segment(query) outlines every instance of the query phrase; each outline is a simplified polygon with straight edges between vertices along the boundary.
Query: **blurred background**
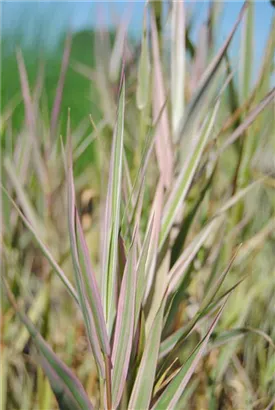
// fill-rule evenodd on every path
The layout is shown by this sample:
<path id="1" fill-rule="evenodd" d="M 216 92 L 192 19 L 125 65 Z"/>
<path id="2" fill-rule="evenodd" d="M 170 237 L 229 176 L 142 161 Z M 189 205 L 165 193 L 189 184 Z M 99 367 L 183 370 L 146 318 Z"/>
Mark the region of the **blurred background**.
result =
<path id="1" fill-rule="evenodd" d="M 76 36 L 75 46 L 72 55 L 72 61 L 92 62 L 94 41 L 89 41 L 88 33 L 99 29 L 114 32 L 123 20 L 127 20 L 127 31 L 132 40 L 137 42 L 141 39 L 143 17 L 145 1 L 83 1 L 77 2 L 33 1 L 29 2 L 21 1 L 1 1 L 1 25 L 2 47 L 3 103 L 15 96 L 18 89 L 18 84 L 15 73 L 16 69 L 13 65 L 16 47 L 21 48 L 26 56 L 27 65 L 31 77 L 40 59 L 46 59 L 50 68 L 47 72 L 46 82 L 48 87 L 53 83 L 57 75 L 58 66 L 63 52 L 64 37 L 69 30 Z M 264 45 L 267 40 L 272 22 L 273 8 L 269 0 L 259 0 L 255 2 L 253 41 L 254 45 L 253 68 L 255 77 L 263 57 Z M 219 32 L 215 39 L 216 45 L 219 46 L 224 41 L 237 17 L 243 3 L 242 1 L 236 0 L 232 1 L 218 1 L 221 12 L 219 20 Z M 185 2 L 188 13 L 192 18 L 190 22 L 190 41 L 195 42 L 199 39 L 201 23 L 206 23 L 210 1 L 189 0 Z M 230 51 L 233 63 L 237 63 L 241 51 L 239 47 L 240 39 L 240 29 L 233 41 Z M 67 90 L 73 87 L 78 93 L 78 79 L 76 75 L 73 85 L 69 79 Z M 167 18 L 168 0 L 163 8 L 164 27 Z M 73 98 L 67 101 L 73 108 Z M 85 36 L 80 37 L 81 32 L 85 32 Z M 68 90 L 68 96 L 72 93 Z M 66 106 L 66 99 L 63 104 Z"/>
<path id="2" fill-rule="evenodd" d="M 20 48 L 23 52 L 30 82 L 32 84 L 41 61 L 46 62 L 45 71 L 45 83 L 47 91 L 48 109 L 52 105 L 63 52 L 66 34 L 70 31 L 74 38 L 71 56 L 71 63 L 67 74 L 62 107 L 71 107 L 73 120 L 78 124 L 80 118 L 92 112 L 96 118 L 98 111 L 97 106 L 94 102 L 93 94 L 87 81 L 83 81 L 83 76 L 76 72 L 74 63 L 78 62 L 94 68 L 94 45 L 93 32 L 99 28 L 114 33 L 122 21 L 126 22 L 128 34 L 133 43 L 141 41 L 143 16 L 145 1 L 101 1 L 60 2 L 50 1 L 1 1 L 2 71 L 2 107 L 10 101 L 17 98 L 20 91 L 19 79 L 15 54 L 16 48 Z M 264 0 L 255 1 L 253 42 L 254 47 L 253 58 L 253 73 L 255 79 L 263 57 L 265 44 L 267 40 L 271 25 L 273 8 L 270 1 Z M 220 8 L 218 34 L 214 40 L 217 48 L 224 41 L 237 17 L 243 3 L 243 1 L 217 1 Z M 210 0 L 201 1 L 193 0 L 185 2 L 187 11 L 190 17 L 190 25 L 189 32 L 190 40 L 193 44 L 198 41 L 202 24 L 206 24 Z M 239 46 L 240 42 L 240 31 L 239 29 L 230 48 L 230 54 L 233 66 L 237 63 L 242 51 Z M 13 125 L 18 128 L 23 117 L 22 105 L 20 103 L 15 110 Z M 163 23 L 167 25 L 168 2 L 163 2 Z"/>
<path id="3" fill-rule="evenodd" d="M 106 190 L 110 144 L 115 116 L 119 77 L 121 50 L 116 49 L 120 32 L 128 35 L 125 50 L 126 72 L 126 95 L 125 146 L 131 174 L 135 175 L 140 158 L 139 135 L 140 129 L 140 112 L 136 106 L 137 67 L 140 55 L 145 1 L 18 2 L 1 1 L 1 144 L 5 164 L 2 179 L 11 196 L 16 198 L 60 263 L 71 273 L 68 258 L 67 224 L 61 192 L 63 174 L 62 153 L 58 136 L 66 134 L 67 111 L 70 106 L 74 142 L 75 181 L 79 206 L 94 265 L 99 263 L 99 198 Z M 269 337 L 268 342 L 257 334 L 250 334 L 219 355 L 213 350 L 206 367 L 200 366 L 186 398 L 187 409 L 206 410 L 213 409 L 260 410 L 273 408 L 275 393 L 275 356 L 269 340 L 275 336 L 274 319 L 275 262 L 274 244 L 274 176 L 252 193 L 228 219 L 228 224 L 216 242 L 221 259 L 217 259 L 216 271 L 227 263 L 236 244 L 244 240 L 244 255 L 230 278 L 232 284 L 244 274 L 250 273 L 249 281 L 242 284 L 222 319 L 220 327 L 224 331 L 235 327 L 252 326 Z M 87 364 L 87 345 L 81 320 L 37 247 L 8 201 L 4 201 L 3 209 L 5 266 L 14 295 L 25 306 L 32 319 L 55 350 L 77 373 L 91 397 L 96 396 L 94 374 Z M 244 24 L 237 30 L 229 49 L 230 66 L 234 74 L 234 85 L 223 100 L 216 127 L 221 130 L 221 139 L 237 127 L 251 109 L 259 103 L 275 84 L 274 63 L 274 7 L 270 0 L 253 1 L 252 28 L 244 42 Z M 3 312 L 3 341 L 1 345 L 3 356 L 3 376 L 0 410 L 57 408 L 41 368 L 37 371 L 29 354 L 32 348 L 26 330 L 18 323 L 10 306 L 5 304 Z M 230 32 L 244 1 L 190 1 L 184 1 L 186 14 L 186 69 L 185 99 L 188 104 L 205 69 Z M 194 224 L 196 232 L 228 195 L 228 187 L 242 188 L 260 174 L 274 170 L 274 107 L 270 106 L 249 131 L 254 143 L 243 149 L 245 160 L 243 180 L 237 181 L 243 143 L 230 148 L 219 162 L 207 201 Z M 24 64 L 33 100 L 37 102 L 35 125 L 39 131 L 39 149 L 51 183 L 43 185 L 43 167 L 29 161 L 28 111 L 21 79 Z M 161 50 L 167 90 L 170 82 L 169 61 L 170 44 L 169 21 L 169 2 L 164 1 L 161 18 L 162 39 Z M 193 311 L 203 292 L 204 278 L 192 282 L 187 304 L 191 301 Z M 149 212 L 154 173 L 157 168 L 154 163 L 144 197 L 145 220 Z M 202 247 L 194 266 L 202 273 L 210 250 Z M 200 195 L 204 181 L 199 180 L 187 203 L 188 212 Z M 66 75 L 61 75 L 69 32 L 71 36 L 70 58 L 66 66 Z M 62 96 L 54 125 L 53 120 L 60 79 L 64 80 Z M 209 23 L 210 10 L 215 3 L 215 21 Z M 248 68 L 250 72 L 246 93 L 242 94 Z M 99 149 L 97 133 L 104 136 L 104 145 Z M 221 377 L 216 383 L 214 369 L 219 365 Z M 210 31 L 213 39 L 204 38 Z M 202 67 L 195 73 L 198 62 Z M 42 407 L 49 402 L 51 407 Z"/>

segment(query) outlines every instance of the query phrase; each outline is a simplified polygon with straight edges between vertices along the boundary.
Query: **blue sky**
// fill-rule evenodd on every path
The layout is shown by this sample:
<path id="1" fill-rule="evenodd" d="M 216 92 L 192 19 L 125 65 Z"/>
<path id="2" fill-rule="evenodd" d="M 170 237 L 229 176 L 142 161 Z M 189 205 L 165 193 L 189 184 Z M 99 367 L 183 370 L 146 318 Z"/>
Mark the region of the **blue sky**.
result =
<path id="1" fill-rule="evenodd" d="M 99 3 L 102 10 L 102 14 L 107 25 L 111 25 L 112 21 L 118 20 L 130 8 L 132 17 L 130 27 L 130 31 L 138 37 L 141 33 L 143 13 L 145 1 L 122 1 L 118 2 L 114 1 L 102 2 L 89 1 L 71 2 L 65 1 L 61 2 L 45 1 L 20 2 L 10 1 L 1 2 L 2 10 L 2 29 L 4 33 L 17 33 L 20 39 L 25 38 L 27 42 L 35 38 L 35 33 L 41 30 L 48 44 L 53 44 L 62 32 L 70 26 L 75 30 L 79 30 L 86 27 L 94 27 L 99 24 L 97 17 L 98 13 Z M 255 1 L 255 62 L 259 64 L 271 24 L 271 20 L 275 10 L 267 0 Z M 219 42 L 222 42 L 232 27 L 243 3 L 243 1 L 233 1 L 223 2 L 223 11 L 220 28 Z M 205 20 L 209 1 L 188 0 L 187 3 L 193 7 L 196 17 L 197 24 L 194 28 L 193 36 L 196 38 L 196 28 Z M 238 55 L 239 35 L 237 35 L 230 49 L 237 61 Z"/>

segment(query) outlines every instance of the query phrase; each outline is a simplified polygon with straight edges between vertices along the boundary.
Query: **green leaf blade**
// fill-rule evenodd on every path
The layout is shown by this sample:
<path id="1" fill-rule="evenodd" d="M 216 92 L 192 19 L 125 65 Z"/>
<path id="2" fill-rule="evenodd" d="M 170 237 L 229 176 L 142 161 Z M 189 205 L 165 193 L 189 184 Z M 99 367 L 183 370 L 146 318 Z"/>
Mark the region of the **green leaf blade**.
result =
<path id="1" fill-rule="evenodd" d="M 150 402 L 153 389 L 154 379 L 157 364 L 158 354 L 160 343 L 164 310 L 165 303 L 165 299 L 164 299 L 158 312 L 154 320 L 147 339 L 135 382 L 131 395 L 128 407 L 131 409 L 148 409 Z"/>
<path id="2" fill-rule="evenodd" d="M 104 248 L 102 282 L 101 287 L 102 293 L 103 307 L 109 335 L 111 332 L 116 309 L 115 306 L 115 289 L 117 269 L 118 253 L 118 235 L 120 223 L 120 207 L 122 178 L 123 152 L 124 119 L 125 97 L 125 82 L 123 77 L 118 108 L 117 122 L 114 133 L 112 151 L 112 157 L 109 176 L 108 192 L 106 210 Z"/>
<path id="3" fill-rule="evenodd" d="M 136 245 L 134 241 L 130 250 L 123 276 L 118 305 L 118 308 L 114 338 L 112 357 L 113 370 L 112 371 L 112 398 L 114 409 L 118 406 L 122 395 L 126 380 L 130 359 L 132 344 L 134 333 L 135 296 L 136 290 Z"/>

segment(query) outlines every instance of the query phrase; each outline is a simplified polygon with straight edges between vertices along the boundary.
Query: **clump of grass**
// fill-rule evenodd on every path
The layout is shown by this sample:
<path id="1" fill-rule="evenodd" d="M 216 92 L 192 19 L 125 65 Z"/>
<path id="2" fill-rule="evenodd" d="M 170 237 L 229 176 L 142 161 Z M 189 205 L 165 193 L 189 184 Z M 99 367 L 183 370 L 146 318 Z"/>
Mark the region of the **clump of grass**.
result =
<path id="1" fill-rule="evenodd" d="M 274 20 L 261 71 L 255 86 L 247 75 L 247 62 L 241 70 L 241 82 L 237 85 L 231 71 L 228 51 L 232 38 L 243 19 L 245 50 L 251 51 L 248 35 L 253 27 L 253 3 L 245 3 L 231 33 L 217 52 L 210 35 L 217 23 L 216 3 L 209 8 L 209 32 L 206 54 L 201 45 L 193 46 L 189 58 L 188 22 L 183 3 L 173 2 L 169 11 L 171 24 L 170 71 L 163 65 L 161 10 L 160 3 L 151 3 L 145 11 L 141 50 L 136 63 L 134 51 L 126 36 L 126 22 L 121 23 L 112 49 L 107 32 L 96 33 L 96 68 L 73 62 L 75 70 L 93 79 L 98 88 L 98 103 L 103 119 L 96 123 L 90 118 L 94 131 L 85 139 L 81 139 L 82 127 L 71 129 L 72 110 L 68 114 L 66 137 L 60 138 L 58 131 L 64 82 L 69 61 L 71 38 L 67 40 L 52 112 L 47 123 L 41 113 L 42 73 L 38 75 L 35 87 L 31 92 L 22 53 L 17 54 L 26 123 L 12 146 L 7 143 L 12 132 L 7 123 L 4 128 L 5 145 L 3 203 L 3 218 L 5 222 L 3 255 L 6 272 L 3 279 L 4 290 L 12 309 L 4 299 L 4 358 L 6 389 L 16 402 L 21 391 L 18 385 L 10 382 L 12 371 L 25 368 L 20 359 L 28 341 L 27 330 L 38 355 L 39 362 L 49 382 L 29 364 L 23 399 L 24 408 L 52 408 L 54 394 L 60 409 L 168 409 L 184 408 L 187 403 L 198 408 L 240 408 L 247 402 L 259 409 L 269 405 L 275 393 L 272 372 L 274 364 L 274 336 L 269 312 L 264 321 L 252 306 L 271 312 L 274 265 L 264 260 L 274 245 L 274 179 L 271 172 L 251 165 L 272 142 L 272 114 L 275 92 L 271 87 L 274 47 Z M 77 195 L 91 179 L 91 169 L 100 199 L 94 228 L 100 235 L 84 232 L 77 203 Z M 74 166 L 90 143 L 96 144 L 96 163 L 74 175 Z M 264 203 L 262 215 L 250 201 Z M 59 348 L 56 339 L 69 329 Z M 14 351 L 17 362 L 13 363 L 7 353 Z M 57 353 L 47 344 L 51 340 L 57 347 Z M 85 337 L 79 324 L 78 313 L 84 326 Z M 23 329 L 14 318 L 14 312 L 23 324 Z M 85 358 L 79 366 L 77 355 Z M 87 342 L 87 348 L 79 346 L 81 341 Z M 38 252 L 43 255 L 35 265 Z M 15 342 L 11 342 L 17 331 L 19 335 Z M 265 144 L 259 142 L 258 135 L 262 136 Z M 31 155 L 26 155 L 26 149 L 31 149 Z"/>

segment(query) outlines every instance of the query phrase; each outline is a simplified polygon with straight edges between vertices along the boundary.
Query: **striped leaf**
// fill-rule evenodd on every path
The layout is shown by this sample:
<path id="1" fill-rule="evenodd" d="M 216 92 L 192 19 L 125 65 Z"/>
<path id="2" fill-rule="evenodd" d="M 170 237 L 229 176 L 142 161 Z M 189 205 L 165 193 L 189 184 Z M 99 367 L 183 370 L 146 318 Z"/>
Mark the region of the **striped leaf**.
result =
<path id="1" fill-rule="evenodd" d="M 162 329 L 163 318 L 165 303 L 165 299 L 164 299 L 158 312 L 154 320 L 149 333 L 145 344 L 145 348 L 143 353 L 141 361 L 135 381 L 131 395 L 128 407 L 130 409 L 148 409 L 153 391 L 154 379 L 156 371 L 159 348 Z"/>
<path id="2" fill-rule="evenodd" d="M 17 50 L 17 59 L 20 78 L 22 92 L 25 109 L 26 120 L 28 128 L 29 134 L 29 146 L 33 153 L 33 159 L 36 171 L 40 182 L 44 188 L 46 192 L 49 190 L 49 183 L 47 171 L 45 164 L 43 160 L 39 146 L 39 142 L 36 133 L 36 118 L 34 106 L 32 99 L 30 90 L 29 86 L 28 77 L 24 61 L 22 52 Z M 28 157 L 31 158 L 30 154 Z"/>
<path id="3" fill-rule="evenodd" d="M 104 354 L 108 356 L 110 355 L 110 349 L 106 325 L 104 317 L 102 304 L 99 291 L 96 280 L 95 274 L 92 268 L 87 245 L 82 228 L 79 217 L 77 211 L 76 214 L 77 236 L 79 238 L 78 245 L 79 243 L 78 250 L 79 256 L 83 261 L 83 271 L 82 269 L 84 283 L 88 301 L 92 312 L 98 337 L 99 337 L 101 348 Z"/>
<path id="4" fill-rule="evenodd" d="M 55 354 L 40 334 L 33 324 L 20 308 L 19 310 L 7 284 L 4 282 L 8 297 L 19 318 L 26 327 L 30 335 L 42 358 L 41 364 L 49 380 L 58 402 L 61 410 L 92 410 L 93 407 L 80 382 L 73 373 Z"/>
<path id="5" fill-rule="evenodd" d="M 143 244 L 141 250 L 137 265 L 137 278 L 136 295 L 135 318 L 135 324 L 134 328 L 136 329 L 138 321 L 146 284 L 146 266 L 149 256 L 149 248 L 152 242 L 153 238 L 154 215 L 152 215 L 149 221 L 148 225 Z"/>
<path id="6" fill-rule="evenodd" d="M 173 155 L 170 137 L 170 132 L 168 118 L 168 109 L 166 105 L 163 111 L 156 131 L 157 135 L 156 140 L 156 153 L 160 171 L 165 187 L 170 188 L 172 179 L 173 169 Z M 151 18 L 152 51 L 153 53 L 153 85 L 154 83 L 153 92 L 154 97 L 153 100 L 153 115 L 154 121 L 157 119 L 166 101 L 166 94 L 164 86 L 164 82 L 161 63 L 159 45 L 157 28 L 154 14 L 152 9 Z"/>
<path id="7" fill-rule="evenodd" d="M 264 110 L 266 106 L 273 102 L 274 104 L 275 94 L 275 86 L 263 99 L 260 103 L 249 112 L 244 120 L 233 132 L 225 141 L 219 150 L 220 155 L 228 146 L 229 146 L 235 142 L 244 132 L 254 121 L 259 114 Z"/>
<path id="8" fill-rule="evenodd" d="M 236 22 L 233 27 L 229 35 L 224 43 L 212 61 L 202 77 L 200 83 L 196 92 L 189 105 L 185 111 L 184 117 L 179 128 L 179 137 L 182 137 L 184 135 L 188 135 L 189 131 L 194 125 L 194 123 L 198 121 L 199 115 L 204 107 L 205 105 L 205 101 L 209 93 L 209 90 L 212 85 L 218 71 L 229 46 L 234 35 L 244 15 L 245 11 L 247 7 L 247 3 L 245 3 L 241 10 Z"/>
<path id="9" fill-rule="evenodd" d="M 171 53 L 171 92 L 172 114 L 172 125 L 174 142 L 176 141 L 177 131 L 180 124 L 180 121 L 184 114 L 184 100 L 185 78 L 185 18 L 184 1 L 172 2 L 172 16 Z"/>
<path id="10" fill-rule="evenodd" d="M 150 73 L 150 60 L 148 42 L 147 27 L 147 23 L 146 14 L 147 10 L 145 9 L 144 13 L 143 30 L 143 34 L 141 48 L 141 52 L 138 69 L 137 82 L 136 103 L 139 110 L 141 110 L 145 108 L 147 104 L 149 95 Z"/>
<path id="11" fill-rule="evenodd" d="M 114 44 L 110 58 L 109 69 L 109 76 L 111 81 L 114 82 L 118 80 L 122 62 L 123 58 L 123 55 L 127 33 L 128 26 L 130 22 L 130 11 L 128 8 L 127 12 L 123 18 L 118 27 Z"/>
<path id="12" fill-rule="evenodd" d="M 68 68 L 70 56 L 72 42 L 72 38 L 71 33 L 69 33 L 66 39 L 65 47 L 63 55 L 60 73 L 56 90 L 55 98 L 51 115 L 51 123 L 50 127 L 51 133 L 51 137 L 54 138 L 58 122 L 58 118 L 60 111 L 65 81 L 66 75 Z"/>
<path id="13" fill-rule="evenodd" d="M 122 176 L 123 154 L 124 117 L 125 97 L 125 83 L 123 77 L 120 94 L 117 117 L 117 122 L 115 128 L 113 139 L 111 165 L 110 165 L 108 189 L 105 221 L 104 244 L 103 266 L 101 290 L 102 292 L 103 307 L 109 335 L 111 334 L 116 308 L 115 305 L 115 295 L 117 271 L 118 253 L 118 235 L 120 223 L 120 211 Z"/>
<path id="14" fill-rule="evenodd" d="M 74 271 L 74 275 L 79 302 L 83 317 L 89 342 L 93 352 L 101 377 L 105 377 L 105 370 L 104 363 L 101 351 L 99 336 L 96 329 L 96 321 L 100 324 L 100 317 L 95 318 L 88 302 L 87 290 L 86 285 L 81 268 L 79 258 L 77 242 L 76 223 L 76 217 L 75 194 L 73 178 L 72 158 L 72 154 L 70 130 L 70 118 L 68 118 L 68 133 L 67 137 L 68 141 L 67 186 L 68 210 L 68 222 L 71 252 Z"/>
<path id="15" fill-rule="evenodd" d="M 219 100 L 215 106 L 211 115 L 206 119 L 199 135 L 195 142 L 193 144 L 193 149 L 190 149 L 189 154 L 182 169 L 169 196 L 165 207 L 160 237 L 159 248 L 161 249 L 165 242 L 169 234 L 170 230 L 181 207 L 185 199 L 187 194 L 204 149 L 210 135 L 213 130 L 219 106 Z"/>
<path id="16" fill-rule="evenodd" d="M 169 273 L 169 284 L 168 293 L 170 294 L 176 289 L 178 285 L 183 279 L 186 271 L 200 248 L 205 241 L 209 236 L 219 225 L 221 223 L 223 214 L 229 210 L 248 194 L 251 190 L 261 182 L 261 180 L 257 180 L 249 185 L 245 189 L 240 190 L 221 206 L 206 226 L 199 232 L 185 249 L 179 257 L 177 261 L 173 266 Z"/>
<path id="17" fill-rule="evenodd" d="M 154 410 L 167 409 L 175 409 L 183 393 L 203 354 L 207 347 L 208 342 L 211 335 L 220 317 L 224 307 L 224 304 L 219 311 L 216 317 L 207 333 L 203 340 L 199 343 L 193 352 L 181 368 L 174 378 L 169 384 L 155 404 L 152 409 Z"/>
<path id="18" fill-rule="evenodd" d="M 34 237 L 41 251 L 45 257 L 64 285 L 69 294 L 71 295 L 77 304 L 79 304 L 77 293 L 73 286 L 67 278 L 65 274 L 61 268 L 55 260 L 48 248 L 43 242 L 32 225 L 29 221 L 21 211 L 17 205 L 9 195 L 7 191 L 2 187 L 2 189 L 5 193 L 9 199 L 11 203 L 16 210 L 25 225 Z"/>
<path id="19" fill-rule="evenodd" d="M 113 366 L 112 377 L 112 401 L 114 408 L 117 408 L 121 398 L 125 384 L 130 360 L 134 330 L 135 305 L 136 283 L 136 245 L 135 238 L 129 253 L 123 276 L 118 305 L 112 355 L 112 362 Z"/>

